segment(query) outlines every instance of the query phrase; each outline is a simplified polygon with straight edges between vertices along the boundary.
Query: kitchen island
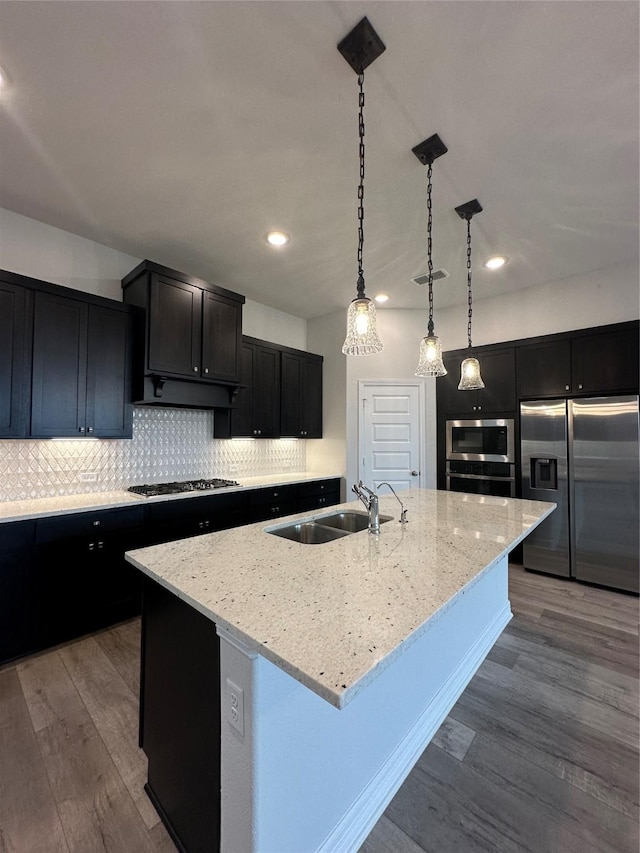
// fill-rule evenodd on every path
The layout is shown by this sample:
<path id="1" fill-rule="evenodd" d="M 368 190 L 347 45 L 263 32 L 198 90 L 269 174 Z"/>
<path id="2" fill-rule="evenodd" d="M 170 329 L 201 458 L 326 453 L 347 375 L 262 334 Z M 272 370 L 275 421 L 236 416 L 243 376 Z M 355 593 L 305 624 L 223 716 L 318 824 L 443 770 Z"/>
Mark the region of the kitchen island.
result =
<path id="1" fill-rule="evenodd" d="M 409 524 L 399 524 L 399 505 L 393 496 L 380 495 L 380 514 L 390 516 L 376 536 L 365 530 L 320 544 L 302 544 L 268 532 L 303 519 L 327 517 L 339 510 L 361 510 L 357 501 L 322 512 L 297 514 L 271 525 L 260 523 L 129 552 L 126 559 L 148 576 L 143 625 L 142 745 L 149 756 L 149 793 L 168 827 L 189 853 L 218 849 L 230 853 L 292 853 L 357 850 L 510 619 L 507 582 L 508 553 L 555 508 L 555 504 L 427 490 L 402 493 Z M 184 773 L 187 752 L 193 752 L 206 772 L 193 779 L 193 792 L 180 785 L 176 818 L 153 783 L 155 745 L 166 780 Z M 185 796 L 206 813 L 216 832 L 193 836 L 179 800 Z M 175 727 L 184 726 L 195 742 L 172 759 L 154 721 L 165 718 L 165 742 Z M 193 710 L 185 699 L 192 690 Z"/>

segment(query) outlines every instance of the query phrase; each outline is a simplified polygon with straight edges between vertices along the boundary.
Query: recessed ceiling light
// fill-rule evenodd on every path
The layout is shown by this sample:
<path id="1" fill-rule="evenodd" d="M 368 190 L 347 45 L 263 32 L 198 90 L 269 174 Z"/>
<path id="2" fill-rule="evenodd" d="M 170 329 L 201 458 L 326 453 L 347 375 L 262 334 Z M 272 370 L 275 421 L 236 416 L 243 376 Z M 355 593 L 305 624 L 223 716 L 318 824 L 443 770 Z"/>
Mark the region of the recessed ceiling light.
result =
<path id="1" fill-rule="evenodd" d="M 387 294 L 381 293 L 375 296 L 374 295 L 374 300 L 379 303 L 383 303 L 387 301 L 388 301 L 389 297 Z"/>
<path id="2" fill-rule="evenodd" d="M 272 231 L 267 234 L 266 240 L 270 245 L 278 247 L 286 245 L 290 241 L 289 235 L 281 231 Z"/>
<path id="3" fill-rule="evenodd" d="M 504 256 L 494 256 L 485 261 L 484 264 L 485 268 L 492 270 L 498 269 L 505 265 L 508 259 Z"/>

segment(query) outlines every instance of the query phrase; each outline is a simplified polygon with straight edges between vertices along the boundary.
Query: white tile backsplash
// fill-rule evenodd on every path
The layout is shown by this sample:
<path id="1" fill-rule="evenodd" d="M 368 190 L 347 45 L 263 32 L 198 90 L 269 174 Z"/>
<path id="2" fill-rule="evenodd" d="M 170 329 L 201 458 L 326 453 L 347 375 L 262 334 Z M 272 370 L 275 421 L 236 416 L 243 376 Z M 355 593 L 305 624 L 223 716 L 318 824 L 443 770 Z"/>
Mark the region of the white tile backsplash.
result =
<path id="1" fill-rule="evenodd" d="M 213 412 L 194 410 L 135 406 L 133 410 L 133 438 L 129 440 L 0 440 L 0 501 L 8 501 L 125 489 L 130 485 L 202 478 L 220 477 L 229 479 L 306 471 L 306 442 L 293 439 L 265 440 L 213 440 Z"/>

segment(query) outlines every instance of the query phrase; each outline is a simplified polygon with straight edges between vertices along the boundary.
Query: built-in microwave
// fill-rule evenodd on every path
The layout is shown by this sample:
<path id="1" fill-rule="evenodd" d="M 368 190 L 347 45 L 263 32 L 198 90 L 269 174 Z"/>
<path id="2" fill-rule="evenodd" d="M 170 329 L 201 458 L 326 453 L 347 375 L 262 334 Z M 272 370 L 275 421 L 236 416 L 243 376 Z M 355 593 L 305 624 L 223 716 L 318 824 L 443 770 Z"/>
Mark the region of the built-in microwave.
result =
<path id="1" fill-rule="evenodd" d="M 515 463 L 514 419 L 479 419 L 477 420 L 447 420 L 446 425 L 446 460 Z"/>

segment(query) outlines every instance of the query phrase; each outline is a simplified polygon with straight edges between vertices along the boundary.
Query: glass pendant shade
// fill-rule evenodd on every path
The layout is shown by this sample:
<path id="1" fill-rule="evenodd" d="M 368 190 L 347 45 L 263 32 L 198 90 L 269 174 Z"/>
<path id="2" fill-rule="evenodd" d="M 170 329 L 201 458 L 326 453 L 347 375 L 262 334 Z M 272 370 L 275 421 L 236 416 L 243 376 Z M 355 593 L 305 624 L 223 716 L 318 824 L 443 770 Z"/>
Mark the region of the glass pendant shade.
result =
<path id="1" fill-rule="evenodd" d="M 442 356 L 442 346 L 438 337 L 432 334 L 423 338 L 420 345 L 419 360 L 415 373 L 416 376 L 427 377 L 438 377 L 446 375 L 447 371 L 443 363 Z"/>
<path id="2" fill-rule="evenodd" d="M 368 355 L 382 351 L 383 346 L 376 329 L 376 311 L 374 303 L 367 297 L 353 299 L 349 306 L 347 318 L 347 334 L 341 351 L 346 355 Z"/>
<path id="3" fill-rule="evenodd" d="M 461 378 L 458 386 L 458 390 L 476 390 L 483 389 L 485 386 L 481 377 L 479 361 L 473 357 L 469 357 L 464 359 L 461 365 Z"/>

